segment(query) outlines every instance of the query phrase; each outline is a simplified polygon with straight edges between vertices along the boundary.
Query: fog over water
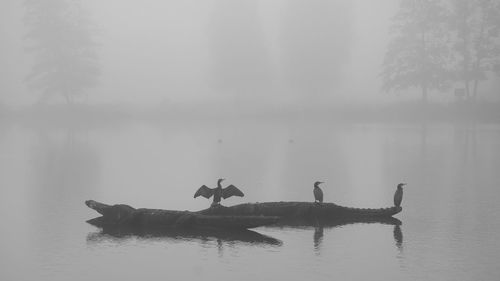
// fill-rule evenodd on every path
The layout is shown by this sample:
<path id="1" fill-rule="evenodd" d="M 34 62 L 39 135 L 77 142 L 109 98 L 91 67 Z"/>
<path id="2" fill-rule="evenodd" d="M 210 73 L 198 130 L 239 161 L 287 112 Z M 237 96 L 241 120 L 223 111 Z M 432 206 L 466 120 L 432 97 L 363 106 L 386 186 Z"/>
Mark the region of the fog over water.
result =
<path id="1" fill-rule="evenodd" d="M 141 280 L 145 279 L 202 280 L 499 280 L 500 182 L 500 0 L 142 0 L 0 0 L 0 210 L 3 219 L 0 234 L 0 280 Z M 85 222 L 99 215 L 83 203 L 90 199 L 107 204 L 128 204 L 136 208 L 197 211 L 210 207 L 213 198 L 193 197 L 200 186 L 215 187 L 220 177 L 244 192 L 244 197 L 230 197 L 221 201 L 224 206 L 255 202 L 300 201 L 318 208 L 332 205 L 314 205 L 313 182 L 323 181 L 324 202 L 355 208 L 392 210 L 397 183 L 406 183 L 401 212 L 390 218 L 372 220 L 300 221 L 258 227 L 248 230 L 169 228 L 159 231 L 121 227 L 98 227 Z"/>
<path id="2" fill-rule="evenodd" d="M 134 1 L 85 1 L 80 5 L 88 24 L 80 24 L 93 38 L 101 72 L 98 85 L 88 90 L 88 103 L 135 103 L 148 104 L 162 102 L 197 102 L 202 101 L 236 103 L 247 100 L 257 103 L 284 103 L 301 104 L 318 100 L 354 103 L 364 101 L 377 102 L 390 100 L 393 96 L 382 93 L 379 74 L 389 34 L 388 25 L 397 8 L 397 1 L 386 1 L 379 3 L 368 1 L 285 1 L 148 1 L 139 4 Z M 25 52 L 31 41 L 27 35 L 30 25 L 26 23 L 26 11 L 34 1 L 2 1 L 1 35 L 2 39 L 2 100 L 4 104 L 28 104 L 38 99 L 37 93 L 28 90 L 24 80 L 33 65 L 33 53 Z"/>

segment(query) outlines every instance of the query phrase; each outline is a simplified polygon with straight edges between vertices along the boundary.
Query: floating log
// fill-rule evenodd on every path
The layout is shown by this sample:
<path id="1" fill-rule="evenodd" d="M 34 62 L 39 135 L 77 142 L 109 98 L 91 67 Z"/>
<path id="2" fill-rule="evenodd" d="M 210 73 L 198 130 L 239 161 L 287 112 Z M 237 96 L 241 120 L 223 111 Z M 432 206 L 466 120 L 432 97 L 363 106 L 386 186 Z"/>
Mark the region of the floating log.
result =
<path id="1" fill-rule="evenodd" d="M 277 216 L 284 220 L 311 219 L 336 220 L 357 220 L 379 218 L 388 218 L 402 211 L 401 207 L 393 207 L 373 209 L 344 207 L 333 203 L 294 202 L 265 202 L 263 203 L 245 203 L 229 207 L 219 206 L 209 208 L 196 213 L 206 215 L 222 215 L 245 216 Z"/>
<path id="2" fill-rule="evenodd" d="M 136 209 L 128 205 L 121 204 L 115 205 L 109 205 L 91 200 L 85 202 L 88 207 L 94 209 L 103 216 L 87 221 L 91 224 L 98 226 L 126 225 L 147 228 L 164 228 L 168 227 L 191 228 L 221 228 L 244 229 L 253 228 L 276 223 L 280 218 L 276 216 L 241 216 L 226 214 L 228 215 L 205 215 L 198 212 L 180 211 L 153 209 Z"/>
<path id="3" fill-rule="evenodd" d="M 392 218 L 392 216 L 402 211 L 402 207 L 394 207 L 375 209 L 365 209 L 344 207 L 331 203 L 293 202 L 280 202 L 248 203 L 227 207 L 220 205 L 196 212 L 153 209 L 136 209 L 130 206 L 122 204 L 114 205 L 109 205 L 88 199 L 85 204 L 99 213 L 103 216 L 87 222 L 98 226 L 125 225 L 146 228 L 185 227 L 198 228 L 222 228 L 243 229 L 280 223 L 293 225 L 298 223 L 306 225 L 328 224 L 333 225 L 361 222 L 378 222 L 394 224 L 400 224 L 399 220 Z"/>

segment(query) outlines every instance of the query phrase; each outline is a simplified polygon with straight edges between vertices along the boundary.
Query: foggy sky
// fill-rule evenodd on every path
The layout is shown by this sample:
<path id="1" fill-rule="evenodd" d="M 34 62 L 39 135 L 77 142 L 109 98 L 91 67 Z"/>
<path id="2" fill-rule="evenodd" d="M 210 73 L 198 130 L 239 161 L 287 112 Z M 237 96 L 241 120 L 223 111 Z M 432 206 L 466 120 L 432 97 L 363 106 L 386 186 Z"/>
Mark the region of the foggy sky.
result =
<path id="1" fill-rule="evenodd" d="M 92 0 L 81 2 L 96 30 L 91 31 L 96 42 L 100 69 L 99 83 L 88 91 L 88 103 L 126 103 L 140 104 L 202 102 L 219 102 L 223 103 L 242 102 L 294 104 L 316 99 L 342 103 L 388 101 L 396 97 L 382 92 L 379 74 L 389 35 L 389 23 L 397 8 L 397 1 L 342 0 L 334 1 L 301 1 L 297 0 L 243 1 L 215 0 L 205 1 L 117 0 L 103 1 Z M 14 105 L 33 104 L 40 94 L 28 90 L 25 79 L 33 64 L 33 55 L 26 53 L 26 26 L 23 22 L 25 11 L 22 1 L 5 0 L 0 3 L 0 36 L 2 43 L 0 47 L 0 103 Z"/>

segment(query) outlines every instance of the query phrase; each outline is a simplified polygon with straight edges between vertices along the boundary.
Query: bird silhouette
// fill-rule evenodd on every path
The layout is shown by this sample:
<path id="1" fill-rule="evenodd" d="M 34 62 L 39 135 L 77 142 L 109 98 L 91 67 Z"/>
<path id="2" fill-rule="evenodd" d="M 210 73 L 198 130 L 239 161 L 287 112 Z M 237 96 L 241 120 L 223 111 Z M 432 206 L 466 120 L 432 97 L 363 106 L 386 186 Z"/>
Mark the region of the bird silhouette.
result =
<path id="1" fill-rule="evenodd" d="M 315 202 L 322 203 L 323 201 L 323 193 L 320 187 L 319 188 L 319 184 L 321 184 L 324 182 L 316 181 L 314 184 L 313 195 L 314 193 Z"/>
<path id="2" fill-rule="evenodd" d="M 222 189 L 221 182 L 226 179 L 220 178 L 222 179 L 218 179 L 216 188 L 210 188 L 205 185 L 203 185 L 198 189 L 194 195 L 194 199 L 200 195 L 208 199 L 213 196 L 213 201 L 211 205 L 212 206 L 220 205 L 221 199 L 226 199 L 232 196 L 236 196 L 243 197 L 244 193 L 235 186 L 234 185 L 230 185 Z"/>
<path id="3" fill-rule="evenodd" d="M 407 183 L 401 183 L 397 185 L 397 187 L 396 191 L 394 195 L 394 204 L 396 207 L 400 207 L 403 197 L 403 186 L 407 185 L 405 184 Z"/>

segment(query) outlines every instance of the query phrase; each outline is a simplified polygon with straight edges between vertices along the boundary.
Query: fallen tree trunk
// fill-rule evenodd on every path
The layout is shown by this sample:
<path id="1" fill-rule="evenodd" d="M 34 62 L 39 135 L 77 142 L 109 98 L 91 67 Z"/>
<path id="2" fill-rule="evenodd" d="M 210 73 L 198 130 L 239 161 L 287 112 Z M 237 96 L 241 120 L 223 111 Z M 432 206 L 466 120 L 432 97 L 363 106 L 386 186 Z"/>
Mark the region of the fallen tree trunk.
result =
<path id="1" fill-rule="evenodd" d="M 249 203 L 241 204 L 229 207 L 219 206 L 209 208 L 196 213 L 206 215 L 223 215 L 246 216 L 277 216 L 283 219 L 289 219 L 308 218 L 333 220 L 340 219 L 385 218 L 391 217 L 402 211 L 401 207 L 395 207 L 373 209 L 359 208 L 351 208 L 337 205 L 332 203 L 293 202 L 265 202 L 263 203 Z"/>
<path id="2" fill-rule="evenodd" d="M 119 225 L 149 228 L 181 227 L 186 228 L 194 227 L 197 228 L 223 228 L 244 229 L 273 224 L 277 222 L 281 218 L 274 216 L 241 216 L 226 214 L 228 215 L 206 215 L 198 212 L 180 211 L 153 209 L 136 209 L 130 206 L 122 204 L 112 205 L 105 204 L 91 200 L 85 202 L 88 207 L 94 209 L 103 216 L 87 221 L 95 226 L 102 226 Z"/>
<path id="3" fill-rule="evenodd" d="M 394 224 L 400 224 L 399 220 L 392 218 L 393 215 L 399 213 L 403 208 L 395 207 L 375 209 L 364 209 L 343 207 L 332 203 L 290 202 L 245 203 L 229 207 L 221 206 L 216 206 L 196 212 L 153 209 L 136 209 L 130 206 L 121 204 L 115 205 L 109 205 L 91 200 L 85 202 L 88 207 L 95 210 L 103 216 L 87 222 L 98 226 L 111 225 L 125 225 L 141 227 L 183 227 L 212 228 L 231 228 L 238 229 L 251 228 L 278 223 L 294 225 L 298 223 L 306 225 L 325 224 L 335 225 L 359 222 L 378 222 Z"/>

